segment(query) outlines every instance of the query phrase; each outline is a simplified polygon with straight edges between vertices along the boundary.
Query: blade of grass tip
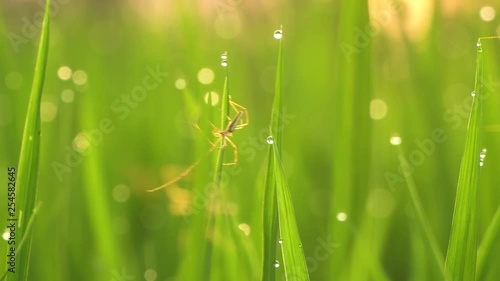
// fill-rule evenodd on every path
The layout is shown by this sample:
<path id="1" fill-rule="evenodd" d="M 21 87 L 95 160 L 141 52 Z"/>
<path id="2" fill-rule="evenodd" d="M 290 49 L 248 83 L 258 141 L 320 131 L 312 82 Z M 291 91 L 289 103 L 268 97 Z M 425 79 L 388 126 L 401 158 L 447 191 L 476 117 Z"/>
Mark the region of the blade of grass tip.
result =
<path id="1" fill-rule="evenodd" d="M 424 239 L 428 247 L 432 253 L 432 256 L 436 265 L 441 273 L 443 278 L 445 277 L 444 268 L 444 259 L 436 237 L 433 231 L 427 216 L 425 212 L 412 175 L 410 171 L 410 165 L 404 157 L 404 152 L 401 145 L 399 145 L 399 159 L 401 167 L 403 171 L 408 189 L 414 212 L 415 212 L 418 224 L 421 231 L 425 238 Z"/>
<path id="2" fill-rule="evenodd" d="M 278 216 L 280 235 L 279 243 L 281 247 L 283 259 L 283 264 L 286 280 L 292 280 L 296 281 L 305 280 L 309 280 L 309 277 L 306 263 L 296 221 L 290 190 L 288 185 L 279 151 L 274 143 L 271 148 L 273 152 L 276 183 L 276 193 L 278 212 Z"/>
<path id="3" fill-rule="evenodd" d="M 274 156 L 271 147 L 268 153 L 267 170 L 265 182 L 263 214 L 263 252 L 262 277 L 262 281 L 274 281 L 276 277 L 276 267 L 275 267 L 278 237 L 278 213 L 276 197 L 276 186 Z M 275 143 L 276 147 L 280 148 L 281 144 L 281 121 L 280 117 L 281 107 L 281 91 L 282 69 L 282 51 L 283 47 L 282 32 L 282 27 L 274 32 L 274 38 L 280 40 L 278 54 L 275 87 L 275 92 L 272 110 L 271 121 L 271 130 L 276 132 L 275 139 L 272 138 L 268 139 L 268 143 Z"/>
<path id="4" fill-rule="evenodd" d="M 495 242 L 499 241 L 500 235 L 500 207 L 498 207 L 494 217 L 492 221 L 489 225 L 484 237 L 479 247 L 478 252 L 476 274 L 476 280 L 484 280 L 488 271 L 488 270 L 492 263 L 487 261 L 494 260 L 494 256 L 495 252 L 493 251 Z"/>
<path id="5" fill-rule="evenodd" d="M 35 70 L 24 129 L 18 166 L 18 171 L 17 184 L 15 194 L 19 213 L 17 214 L 19 221 L 15 222 L 17 226 L 16 232 L 16 236 L 26 240 L 24 248 L 16 252 L 16 263 L 15 274 L 7 274 L 7 280 L 28 280 L 29 261 L 31 246 L 31 236 L 27 230 L 27 223 L 33 215 L 36 198 L 38 173 L 40 142 L 40 106 L 45 76 L 47 60 L 48 56 L 50 16 L 50 1 L 47 0 L 46 5 L 44 19 L 41 32 L 40 42 Z M 25 237 L 25 235 L 30 235 L 29 237 Z"/>
<path id="6" fill-rule="evenodd" d="M 480 38 L 477 44 L 478 48 L 477 53 L 475 85 L 475 90 L 473 93 L 472 106 L 467 127 L 465 147 L 461 163 L 450 236 L 445 264 L 445 271 L 449 280 L 475 280 L 477 249 L 478 226 L 477 223 L 477 192 L 479 180 L 480 138 L 482 123 L 481 117 L 482 113 L 482 106 L 481 102 L 482 96 L 483 58 Z"/>

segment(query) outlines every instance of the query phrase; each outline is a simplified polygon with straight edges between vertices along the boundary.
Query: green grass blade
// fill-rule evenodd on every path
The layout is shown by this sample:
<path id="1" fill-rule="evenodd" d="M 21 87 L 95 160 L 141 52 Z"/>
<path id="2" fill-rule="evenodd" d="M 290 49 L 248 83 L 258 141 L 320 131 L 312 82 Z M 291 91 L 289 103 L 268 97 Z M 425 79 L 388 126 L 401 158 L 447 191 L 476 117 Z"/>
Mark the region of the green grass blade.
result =
<path id="1" fill-rule="evenodd" d="M 216 212 L 214 211 L 218 203 L 224 204 L 222 197 L 221 199 L 222 187 L 222 180 L 225 149 L 218 149 L 216 158 L 214 180 L 218 190 L 216 197 L 211 199 L 210 206 L 208 212 L 207 237 L 214 237 L 215 232 L 219 230 L 223 231 L 227 228 L 224 227 L 224 222 L 218 221 Z M 223 89 L 221 103 L 220 128 L 222 131 L 226 126 L 228 121 L 229 111 L 228 69 L 226 64 L 226 72 Z M 205 244 L 204 256 L 205 256 L 206 276 L 210 276 L 209 280 L 216 279 L 218 277 L 212 278 L 212 267 L 214 256 L 214 246 L 212 241 L 207 241 Z"/>
<path id="2" fill-rule="evenodd" d="M 303 280 L 309 280 L 309 276 L 296 221 L 290 190 L 286 178 L 281 157 L 277 148 L 274 144 L 271 149 L 273 151 L 276 183 L 276 193 L 278 212 L 280 236 L 280 241 L 283 259 L 283 264 L 286 280 L 292 280 L 296 281 Z"/>
<path id="3" fill-rule="evenodd" d="M 368 2 L 364 1 L 339 1 L 335 5 L 339 12 L 335 30 L 334 53 L 331 80 L 333 97 L 327 110 L 331 111 L 328 121 L 332 123 L 334 134 L 327 136 L 332 138 L 331 145 L 333 149 L 331 178 L 332 182 L 331 193 L 329 232 L 333 240 L 342 243 L 342 247 L 333 252 L 329 259 L 332 279 L 341 279 L 350 280 L 352 275 L 358 275 L 360 271 L 364 271 L 368 274 L 368 268 L 356 268 L 348 266 L 354 251 L 355 243 L 352 239 L 352 233 L 346 225 L 336 219 L 336 214 L 341 212 L 347 214 L 350 223 L 356 227 L 360 227 L 362 216 L 359 206 L 364 204 L 371 185 L 369 180 L 371 147 L 368 141 L 371 137 L 373 122 L 365 109 L 370 107 L 370 102 L 373 96 L 372 83 L 372 60 L 371 55 L 374 38 L 366 37 L 367 43 L 359 46 L 358 27 L 370 26 Z M 374 253 L 365 249 L 367 256 Z"/>
<path id="4" fill-rule="evenodd" d="M 477 207 L 477 193 L 479 180 L 480 142 L 480 138 L 482 122 L 481 118 L 482 112 L 482 91 L 483 67 L 482 52 L 479 39 L 478 46 L 476 67 L 475 90 L 475 95 L 472 101 L 472 106 L 467 127 L 467 133 L 464 152 L 461 163 L 451 231 L 445 265 L 445 271 L 449 280 L 475 280 L 477 249 L 478 230 Z"/>
<path id="5" fill-rule="evenodd" d="M 25 235 L 30 235 L 28 231 L 28 222 L 33 215 L 36 198 L 38 174 L 40 143 L 40 110 L 41 98 L 44 84 L 47 60 L 48 56 L 50 16 L 50 1 L 47 0 L 45 12 L 35 70 L 23 135 L 20 156 L 18 166 L 18 173 L 16 190 L 17 222 L 16 236 L 18 244 L 21 240 L 25 240 L 24 246 L 16 255 L 16 270 L 15 275 L 11 273 L 7 275 L 7 280 L 28 280 L 28 275 L 31 246 L 31 237 L 25 237 Z"/>
<path id="6" fill-rule="evenodd" d="M 418 224 L 420 230 L 424 237 L 424 239 L 429 250 L 428 252 L 431 253 L 435 263 L 434 263 L 438 268 L 441 273 L 443 278 L 445 276 L 444 269 L 444 261 L 443 254 L 440 249 L 438 241 L 431 227 L 430 222 L 426 214 L 415 184 L 412 174 L 409 169 L 410 165 L 404 157 L 403 149 L 399 146 L 400 148 L 399 153 L 399 157 L 402 169 L 405 176 L 406 182 L 408 189 L 413 208 Z"/>
<path id="7" fill-rule="evenodd" d="M 498 207 L 494 217 L 488 228 L 482 241 L 478 249 L 477 266 L 476 270 L 477 280 L 484 280 L 488 272 L 488 268 L 492 265 L 491 261 L 495 259 L 495 252 L 493 251 L 495 243 L 499 240 L 500 236 L 500 207 Z"/>
<path id="8" fill-rule="evenodd" d="M 274 281 L 276 278 L 276 271 L 275 264 L 277 255 L 278 235 L 278 214 L 276 194 L 276 184 L 274 156 L 272 149 L 270 148 L 268 153 L 267 170 L 265 182 L 263 216 L 263 253 L 262 276 L 262 281 Z M 279 117 L 281 110 L 281 94 L 282 72 L 282 60 L 283 38 L 279 43 L 275 87 L 275 92 L 272 110 L 271 123 L 271 130 L 275 132 L 274 139 L 276 147 L 280 148 L 281 142 L 281 121 Z"/>

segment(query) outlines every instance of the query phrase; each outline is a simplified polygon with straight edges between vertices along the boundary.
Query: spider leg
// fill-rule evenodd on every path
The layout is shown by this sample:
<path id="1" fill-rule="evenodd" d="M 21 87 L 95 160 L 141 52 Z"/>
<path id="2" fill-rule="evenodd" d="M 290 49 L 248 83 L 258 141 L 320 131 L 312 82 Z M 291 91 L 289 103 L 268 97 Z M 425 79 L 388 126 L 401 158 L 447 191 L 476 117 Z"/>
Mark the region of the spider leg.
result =
<path id="1" fill-rule="evenodd" d="M 210 139 L 203 131 L 199 126 L 198 124 L 194 123 L 193 124 L 195 128 L 197 128 L 208 141 L 212 146 L 215 146 L 214 141 L 213 143 Z M 212 126 L 214 125 L 210 123 Z M 215 126 L 214 127 L 215 129 Z"/>
<path id="2" fill-rule="evenodd" d="M 233 147 L 234 157 L 234 161 L 232 162 L 227 163 L 223 163 L 223 165 L 236 165 L 238 161 L 238 151 L 237 147 L 229 138 L 225 138 L 229 144 Z"/>
<path id="3" fill-rule="evenodd" d="M 194 168 L 199 164 L 201 159 L 198 159 L 197 161 L 190 166 L 180 174 L 179 175 L 168 182 L 162 185 L 155 188 L 146 190 L 148 192 L 154 192 L 167 187 L 176 182 L 180 180 L 191 173 Z"/>
<path id="4" fill-rule="evenodd" d="M 230 99 L 230 104 L 233 109 L 237 112 L 241 112 L 241 110 L 244 114 L 244 118 L 240 119 L 240 123 L 236 127 L 235 129 L 240 129 L 245 126 L 249 124 L 249 116 L 247 108 L 244 107 L 239 104 L 236 103 L 231 100 Z"/>

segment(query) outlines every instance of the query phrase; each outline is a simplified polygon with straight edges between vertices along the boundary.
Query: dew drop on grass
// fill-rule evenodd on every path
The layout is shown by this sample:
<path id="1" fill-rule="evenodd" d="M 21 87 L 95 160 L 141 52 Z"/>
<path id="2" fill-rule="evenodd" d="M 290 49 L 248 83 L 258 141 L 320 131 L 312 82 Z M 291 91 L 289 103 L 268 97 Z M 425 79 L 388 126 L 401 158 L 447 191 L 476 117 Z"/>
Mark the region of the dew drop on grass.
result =
<path id="1" fill-rule="evenodd" d="M 221 55 L 221 59 L 223 60 L 227 60 L 227 52 L 225 52 Z"/>
<path id="2" fill-rule="evenodd" d="M 299 245 L 299 248 L 302 248 L 302 243 L 299 243 L 298 247 Z"/>
<path id="3" fill-rule="evenodd" d="M 277 40 L 281 39 L 283 35 L 282 30 L 277 30 L 273 33 L 275 34 L 273 35 L 275 39 L 279 39 Z"/>
<path id="4" fill-rule="evenodd" d="M 479 49 L 481 47 L 481 43 L 479 40 L 476 44 L 476 45 Z"/>
<path id="5" fill-rule="evenodd" d="M 486 156 L 487 149 L 485 147 L 480 153 L 480 161 L 479 165 L 482 167 L 484 165 L 484 161 Z"/>
<path id="6" fill-rule="evenodd" d="M 228 61 L 223 59 L 221 62 L 221 66 L 226 67 L 227 67 L 228 63 L 226 62 Z"/>
<path id="7" fill-rule="evenodd" d="M 275 268 L 279 268 L 280 264 L 279 261 L 276 260 L 274 264 Z"/>
<path id="8" fill-rule="evenodd" d="M 475 97 L 476 94 L 475 91 L 472 91 L 471 94 L 472 97 Z"/>
<path id="9" fill-rule="evenodd" d="M 485 160 L 484 159 L 486 156 L 487 149 L 485 148 L 481 151 L 480 156 L 481 160 Z"/>
<path id="10" fill-rule="evenodd" d="M 267 143 L 270 144 L 274 144 L 274 138 L 271 136 L 269 136 L 266 140 Z"/>
<path id="11" fill-rule="evenodd" d="M 283 240 L 281 239 L 279 239 L 278 242 L 281 246 L 283 244 Z"/>

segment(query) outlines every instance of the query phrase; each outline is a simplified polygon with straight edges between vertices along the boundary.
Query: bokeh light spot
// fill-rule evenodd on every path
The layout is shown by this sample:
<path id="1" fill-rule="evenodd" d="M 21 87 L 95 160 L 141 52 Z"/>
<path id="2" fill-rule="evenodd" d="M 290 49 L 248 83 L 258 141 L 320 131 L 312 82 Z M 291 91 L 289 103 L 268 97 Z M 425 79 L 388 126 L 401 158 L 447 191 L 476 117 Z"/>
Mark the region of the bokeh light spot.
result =
<path id="1" fill-rule="evenodd" d="M 5 229 L 2 235 L 2 239 L 7 241 L 10 237 L 10 231 L 7 227 L 7 229 Z"/>
<path id="2" fill-rule="evenodd" d="M 86 72 L 82 70 L 78 70 L 74 72 L 72 76 L 73 82 L 77 85 L 83 85 L 87 83 L 88 77 Z"/>
<path id="3" fill-rule="evenodd" d="M 383 100 L 379 99 L 375 99 L 370 102 L 370 117 L 374 120 L 380 120 L 384 118 L 386 116 L 387 112 L 387 106 L 385 102 Z"/>
<path id="4" fill-rule="evenodd" d="M 41 104 L 40 113 L 41 121 L 44 122 L 50 122 L 54 120 L 57 114 L 57 107 L 53 102 L 47 101 L 43 101 Z"/>
<path id="5" fill-rule="evenodd" d="M 58 77 L 62 80 L 69 80 L 72 76 L 72 71 L 70 67 L 66 66 L 61 66 L 58 70 Z"/>
<path id="6" fill-rule="evenodd" d="M 179 90 L 184 90 L 186 88 L 187 84 L 185 79 L 180 78 L 175 81 L 175 88 Z"/>
<path id="7" fill-rule="evenodd" d="M 204 100 L 207 105 L 209 102 L 209 98 L 211 98 L 211 105 L 214 106 L 218 104 L 219 100 L 219 96 L 217 92 L 213 91 L 209 92 L 207 92 L 204 97 Z"/>
<path id="8" fill-rule="evenodd" d="M 485 6 L 480 9 L 480 13 L 479 13 L 482 20 L 488 22 L 494 20 L 496 15 L 496 12 L 494 8 L 490 6 Z"/>
<path id="9" fill-rule="evenodd" d="M 75 94 L 73 90 L 69 89 L 66 89 L 62 91 L 61 96 L 61 100 L 66 103 L 70 103 L 74 101 Z"/>
<path id="10" fill-rule="evenodd" d="M 144 279 L 147 281 L 155 281 L 157 278 L 157 272 L 153 269 L 147 269 L 144 274 Z"/>
<path id="11" fill-rule="evenodd" d="M 338 221 L 343 222 L 347 220 L 347 214 L 343 212 L 339 212 L 336 217 Z"/>
<path id="12" fill-rule="evenodd" d="M 212 83 L 214 79 L 215 76 L 213 70 L 212 70 L 209 68 L 202 68 L 198 73 L 198 81 L 202 84 L 203 84 L 207 85 Z"/>
<path id="13" fill-rule="evenodd" d="M 130 195 L 130 188 L 127 186 L 122 184 L 118 184 L 120 185 L 115 186 L 112 192 L 113 199 L 118 202 L 122 203 L 127 201 L 129 199 Z"/>
<path id="14" fill-rule="evenodd" d="M 396 146 L 401 144 L 402 142 L 402 140 L 400 136 L 392 136 L 390 139 L 390 141 L 391 145 L 392 145 Z"/>
<path id="15" fill-rule="evenodd" d="M 84 133 L 79 133 L 73 140 L 72 145 L 74 150 L 80 153 L 86 152 L 90 147 L 90 142 L 88 138 L 86 137 Z"/>

